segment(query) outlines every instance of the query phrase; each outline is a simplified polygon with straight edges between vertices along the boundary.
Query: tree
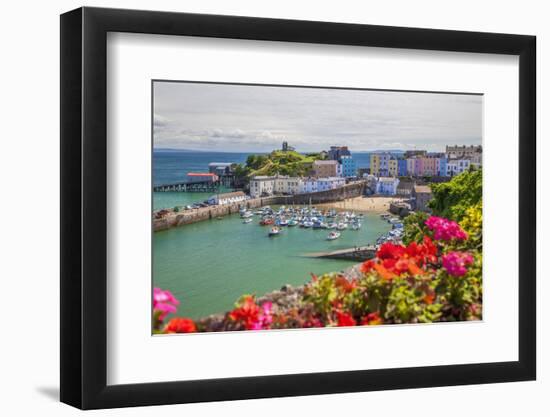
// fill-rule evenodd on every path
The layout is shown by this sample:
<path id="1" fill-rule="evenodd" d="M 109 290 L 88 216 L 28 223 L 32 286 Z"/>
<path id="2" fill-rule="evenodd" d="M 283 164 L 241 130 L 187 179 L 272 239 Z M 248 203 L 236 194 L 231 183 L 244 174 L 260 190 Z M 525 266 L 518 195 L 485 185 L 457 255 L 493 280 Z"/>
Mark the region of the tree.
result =
<path id="1" fill-rule="evenodd" d="M 444 183 L 431 185 L 433 198 L 428 205 L 432 210 L 435 215 L 458 221 L 462 220 L 466 214 L 468 209 L 481 203 L 482 199 L 482 169 L 475 169 L 463 173 L 454 177 L 451 181 Z"/>

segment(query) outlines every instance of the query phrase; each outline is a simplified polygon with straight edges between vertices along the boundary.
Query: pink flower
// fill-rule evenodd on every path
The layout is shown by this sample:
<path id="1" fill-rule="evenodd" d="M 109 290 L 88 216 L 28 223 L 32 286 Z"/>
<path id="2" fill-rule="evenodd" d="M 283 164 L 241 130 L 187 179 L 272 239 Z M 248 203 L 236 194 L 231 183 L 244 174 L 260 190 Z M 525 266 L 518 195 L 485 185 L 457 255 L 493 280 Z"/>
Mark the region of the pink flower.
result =
<path id="1" fill-rule="evenodd" d="M 163 321 L 167 314 L 174 313 L 177 311 L 177 305 L 179 305 L 179 301 L 175 298 L 171 292 L 167 290 L 163 290 L 159 288 L 153 288 L 153 310 L 156 312 L 160 312 L 159 316 L 159 320 Z"/>
<path id="2" fill-rule="evenodd" d="M 472 265 L 473 263 L 473 258 L 471 254 L 463 252 L 449 252 L 443 256 L 442 261 L 443 266 L 447 271 L 451 275 L 457 277 L 464 276 L 467 272 L 467 266 Z"/>
<path id="3" fill-rule="evenodd" d="M 449 241 L 454 239 L 459 240 L 466 240 L 468 237 L 467 233 L 455 222 L 441 217 L 434 216 L 430 216 L 425 223 L 429 229 L 434 231 L 434 239 L 439 240 Z"/>
<path id="4" fill-rule="evenodd" d="M 258 320 L 253 324 L 252 329 L 255 330 L 269 329 L 271 324 L 273 320 L 272 313 L 272 302 L 269 301 L 262 304 L 260 313 L 258 316 Z"/>

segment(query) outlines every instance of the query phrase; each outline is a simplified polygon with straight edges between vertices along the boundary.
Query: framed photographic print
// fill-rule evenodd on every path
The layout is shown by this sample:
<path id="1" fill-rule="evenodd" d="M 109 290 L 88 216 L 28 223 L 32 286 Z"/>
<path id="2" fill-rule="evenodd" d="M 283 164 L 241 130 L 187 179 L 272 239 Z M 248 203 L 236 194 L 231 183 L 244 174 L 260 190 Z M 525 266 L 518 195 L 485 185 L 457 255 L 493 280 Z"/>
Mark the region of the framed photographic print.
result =
<path id="1" fill-rule="evenodd" d="M 82 8 L 61 15 L 61 239 L 61 401 L 85 409 L 531 380 L 536 376 L 535 257 L 535 38 L 531 36 L 144 11 Z"/>

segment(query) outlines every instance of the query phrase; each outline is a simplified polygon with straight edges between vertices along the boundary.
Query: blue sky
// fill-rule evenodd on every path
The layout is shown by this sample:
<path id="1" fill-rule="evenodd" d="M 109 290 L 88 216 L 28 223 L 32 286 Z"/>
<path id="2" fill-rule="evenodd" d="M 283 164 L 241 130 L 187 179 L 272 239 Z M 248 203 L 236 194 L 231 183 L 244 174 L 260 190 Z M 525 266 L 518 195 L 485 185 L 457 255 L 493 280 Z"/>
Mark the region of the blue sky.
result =
<path id="1" fill-rule="evenodd" d="M 154 148 L 171 148 L 243 152 L 247 151 L 266 152 L 279 147 L 284 139 L 301 151 L 319 151 L 333 145 L 348 145 L 353 152 L 386 149 L 426 149 L 430 151 L 444 150 L 445 145 L 460 144 L 481 144 L 482 130 L 482 96 L 472 95 L 329 89 L 167 82 L 154 82 Z"/>

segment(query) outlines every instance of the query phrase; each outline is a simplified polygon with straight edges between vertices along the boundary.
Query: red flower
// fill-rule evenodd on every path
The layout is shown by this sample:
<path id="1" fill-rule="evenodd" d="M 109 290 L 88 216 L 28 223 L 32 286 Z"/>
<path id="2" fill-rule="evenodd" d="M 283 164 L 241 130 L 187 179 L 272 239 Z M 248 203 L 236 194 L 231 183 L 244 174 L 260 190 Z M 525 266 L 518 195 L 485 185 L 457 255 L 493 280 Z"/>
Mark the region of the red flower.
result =
<path id="1" fill-rule="evenodd" d="M 165 333 L 191 333 L 197 331 L 195 323 L 190 318 L 183 318 L 177 317 L 171 319 L 165 327 Z"/>
<path id="2" fill-rule="evenodd" d="M 360 269 L 362 273 L 366 274 L 370 272 L 373 268 L 375 263 L 373 260 L 369 260 L 362 263 Z"/>
<path id="3" fill-rule="evenodd" d="M 377 254 L 378 259 L 396 259 L 402 256 L 405 252 L 405 248 L 401 245 L 396 245 L 387 241 L 386 243 L 382 244 L 380 248 L 378 249 Z"/>
<path id="4" fill-rule="evenodd" d="M 391 280 L 398 276 L 392 271 L 387 269 L 382 265 L 378 264 L 374 264 L 374 268 L 383 279 L 387 280 Z"/>
<path id="5" fill-rule="evenodd" d="M 335 286 L 342 290 L 344 293 L 348 293 L 352 291 L 356 288 L 356 284 L 355 280 L 349 280 L 345 277 L 341 275 L 339 275 L 335 280 Z"/>
<path id="6" fill-rule="evenodd" d="M 396 277 L 404 274 L 419 275 L 424 275 L 426 272 L 422 267 L 429 263 L 437 263 L 437 247 L 429 237 L 425 236 L 422 244 L 411 242 L 408 246 L 398 245 L 388 242 L 381 245 L 377 252 L 377 259 L 366 261 L 361 266 L 361 272 L 368 273 L 374 269 L 384 280 L 391 280 Z"/>
<path id="7" fill-rule="evenodd" d="M 411 260 L 408 264 L 408 272 L 413 275 L 422 275 L 426 272 L 424 270 L 419 267 L 418 266 L 415 262 Z"/>
<path id="8" fill-rule="evenodd" d="M 415 260 L 418 265 L 423 265 L 428 262 L 433 263 L 437 261 L 437 247 L 434 245 L 432 240 L 427 236 L 425 236 L 422 244 L 418 244 L 412 241 L 406 249 L 406 256 Z"/>
<path id="9" fill-rule="evenodd" d="M 424 236 L 423 247 L 424 245 L 425 251 L 425 259 L 427 262 L 434 263 L 437 261 L 437 247 L 433 242 L 430 237 L 426 236 Z"/>
<path id="10" fill-rule="evenodd" d="M 340 327 L 351 326 L 355 326 L 356 322 L 352 315 L 348 313 L 337 311 L 337 316 L 338 324 L 336 324 Z"/>
<path id="11" fill-rule="evenodd" d="M 252 296 L 245 296 L 242 301 L 239 307 L 236 308 L 229 313 L 230 318 L 235 321 L 241 322 L 247 330 L 255 329 L 256 324 L 259 320 L 260 310 L 259 306 L 257 306 Z"/>
<path id="12" fill-rule="evenodd" d="M 425 295 L 423 299 L 425 303 L 430 305 L 433 304 L 433 303 L 435 299 L 435 293 L 429 293 Z"/>
<path id="13" fill-rule="evenodd" d="M 396 261 L 394 266 L 393 271 L 399 274 L 405 273 L 409 271 L 409 266 L 410 264 L 414 264 L 414 262 L 410 260 L 405 258 L 402 258 L 397 261 Z"/>
<path id="14" fill-rule="evenodd" d="M 375 312 L 367 314 L 367 316 L 363 317 L 361 321 L 361 325 L 377 325 L 382 324 L 382 320 L 379 314 L 379 312 Z"/>

